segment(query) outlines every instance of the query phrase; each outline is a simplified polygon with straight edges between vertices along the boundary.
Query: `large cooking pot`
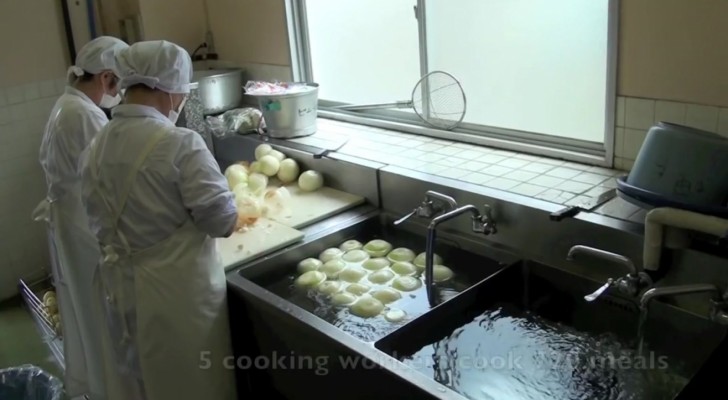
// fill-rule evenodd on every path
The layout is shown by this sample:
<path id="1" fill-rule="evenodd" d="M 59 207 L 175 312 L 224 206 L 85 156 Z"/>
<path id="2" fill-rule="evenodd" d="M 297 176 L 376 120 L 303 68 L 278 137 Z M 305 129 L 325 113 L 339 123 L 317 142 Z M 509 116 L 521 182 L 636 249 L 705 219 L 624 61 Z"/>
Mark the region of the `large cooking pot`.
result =
<path id="1" fill-rule="evenodd" d="M 243 95 L 243 73 L 242 69 L 236 68 L 226 69 L 200 70 L 194 72 L 191 84 L 191 91 L 198 91 L 204 114 L 208 115 L 221 113 L 239 106 Z"/>

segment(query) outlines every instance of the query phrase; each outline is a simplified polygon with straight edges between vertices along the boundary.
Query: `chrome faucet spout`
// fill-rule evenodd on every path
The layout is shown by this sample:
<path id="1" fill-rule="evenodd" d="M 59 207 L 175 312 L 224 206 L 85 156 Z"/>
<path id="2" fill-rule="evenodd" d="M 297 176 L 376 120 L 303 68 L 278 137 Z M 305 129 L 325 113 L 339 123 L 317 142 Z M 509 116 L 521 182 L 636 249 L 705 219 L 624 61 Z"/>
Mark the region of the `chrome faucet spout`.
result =
<path id="1" fill-rule="evenodd" d="M 591 247 L 583 245 L 576 245 L 571 247 L 567 255 L 567 260 L 573 260 L 576 255 L 581 254 L 587 254 L 624 266 L 629 270 L 631 275 L 638 275 L 642 270 L 635 265 L 630 259 L 622 255 Z"/>
<path id="2" fill-rule="evenodd" d="M 687 284 L 689 285 L 666 286 L 648 289 L 640 298 L 640 308 L 646 308 L 653 299 L 661 297 L 670 297 L 690 294 L 705 293 L 713 293 L 714 296 L 713 301 L 722 301 L 722 294 L 720 290 L 716 285 L 710 284 Z"/>
<path id="3" fill-rule="evenodd" d="M 490 209 L 486 204 L 485 211 L 485 215 L 481 214 L 479 210 L 473 205 L 465 205 L 438 216 L 432 219 L 427 229 L 426 250 L 425 283 L 429 302 L 432 307 L 437 304 L 434 288 L 434 258 L 437 226 L 442 223 L 463 214 L 471 213 L 473 222 L 473 231 L 486 234 L 496 233 L 495 224 L 490 214 Z"/>

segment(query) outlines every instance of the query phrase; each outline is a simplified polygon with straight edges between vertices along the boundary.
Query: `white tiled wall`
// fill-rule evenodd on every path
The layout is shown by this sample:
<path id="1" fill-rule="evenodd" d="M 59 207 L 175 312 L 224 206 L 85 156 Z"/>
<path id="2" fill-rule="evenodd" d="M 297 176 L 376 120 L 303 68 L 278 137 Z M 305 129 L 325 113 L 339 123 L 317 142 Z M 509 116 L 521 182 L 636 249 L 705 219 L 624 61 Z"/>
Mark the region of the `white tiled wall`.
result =
<path id="1" fill-rule="evenodd" d="M 38 160 L 38 153 L 45 123 L 56 99 L 65 86 L 63 80 L 51 80 L 10 87 L 0 88 L 0 301 L 14 295 L 19 278 L 31 280 L 43 277 L 48 271 L 48 252 L 45 226 L 41 223 L 32 221 L 31 214 L 36 205 L 45 195 L 45 187 L 44 178 Z"/>
<path id="2" fill-rule="evenodd" d="M 631 169 L 644 140 L 650 127 L 661 121 L 675 123 L 722 134 L 728 138 L 728 108 L 722 108 L 711 106 L 660 100 L 628 97 L 618 97 L 617 110 L 615 153 L 615 167 L 624 170 Z"/>

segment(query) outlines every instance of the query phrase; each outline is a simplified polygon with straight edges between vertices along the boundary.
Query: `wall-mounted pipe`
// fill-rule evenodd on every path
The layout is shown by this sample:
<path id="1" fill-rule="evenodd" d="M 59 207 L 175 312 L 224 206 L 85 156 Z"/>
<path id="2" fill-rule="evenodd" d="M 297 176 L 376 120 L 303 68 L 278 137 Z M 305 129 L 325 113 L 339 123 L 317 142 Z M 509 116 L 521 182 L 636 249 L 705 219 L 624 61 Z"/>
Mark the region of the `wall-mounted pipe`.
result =
<path id="1" fill-rule="evenodd" d="M 644 269 L 654 271 L 659 268 L 664 240 L 666 228 L 675 228 L 705 233 L 721 238 L 728 238 L 728 220 L 684 210 L 672 208 L 655 208 L 647 213 L 645 220 L 644 246 L 643 255 Z"/>

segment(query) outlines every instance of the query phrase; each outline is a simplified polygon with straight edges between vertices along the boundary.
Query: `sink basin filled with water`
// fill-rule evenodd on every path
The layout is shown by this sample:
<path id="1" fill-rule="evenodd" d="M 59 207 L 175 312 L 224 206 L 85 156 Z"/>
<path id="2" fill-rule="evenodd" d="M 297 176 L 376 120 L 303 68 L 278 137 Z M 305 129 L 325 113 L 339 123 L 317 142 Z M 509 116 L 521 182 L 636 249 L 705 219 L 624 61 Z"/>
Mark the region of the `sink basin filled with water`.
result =
<path id="1" fill-rule="evenodd" d="M 639 312 L 633 303 L 608 294 L 592 303 L 585 302 L 582 297 L 597 288 L 600 284 L 548 267 L 528 262 L 507 268 L 466 291 L 456 298 L 377 342 L 375 346 L 403 363 L 469 399 L 477 400 L 506 399 L 574 399 L 627 400 L 673 399 L 677 396 L 724 337 L 725 331 L 706 320 L 665 305 L 655 305 L 644 327 L 645 343 L 641 353 L 637 352 Z"/>
<path id="2" fill-rule="evenodd" d="M 425 249 L 425 235 L 397 228 L 381 218 L 371 218 L 340 231 L 330 234 L 239 272 L 244 277 L 289 303 L 318 317 L 321 321 L 334 326 L 364 342 L 374 342 L 428 312 L 431 308 L 424 285 L 424 267 L 422 255 Z M 462 249 L 458 243 L 442 239 L 435 250 L 442 266 L 443 280 L 437 283 L 439 303 L 446 302 L 507 265 Z M 303 275 L 311 270 L 324 273 L 319 277 L 325 280 L 301 284 Z M 344 255 L 350 250 L 369 252 L 364 259 L 356 257 L 349 259 Z M 368 247 L 370 243 L 388 244 L 388 250 L 377 252 Z M 300 268 L 302 260 L 308 260 L 308 267 Z M 379 265 L 371 260 L 376 258 L 384 264 Z M 358 248 L 355 243 L 365 247 Z"/>

